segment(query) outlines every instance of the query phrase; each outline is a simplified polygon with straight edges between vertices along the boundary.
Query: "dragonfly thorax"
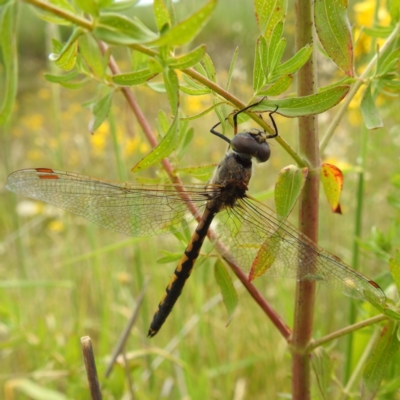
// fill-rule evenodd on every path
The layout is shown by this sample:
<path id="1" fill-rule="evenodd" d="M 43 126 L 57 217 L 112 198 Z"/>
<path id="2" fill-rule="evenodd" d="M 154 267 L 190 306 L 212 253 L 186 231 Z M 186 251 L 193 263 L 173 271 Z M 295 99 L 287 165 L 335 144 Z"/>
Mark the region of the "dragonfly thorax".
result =
<path id="1" fill-rule="evenodd" d="M 269 159 L 270 155 L 270 148 L 266 140 L 266 136 L 265 132 L 254 128 L 248 131 L 240 133 L 233 137 L 230 143 L 232 150 L 246 157 L 254 157 L 259 162 L 265 162 Z"/>

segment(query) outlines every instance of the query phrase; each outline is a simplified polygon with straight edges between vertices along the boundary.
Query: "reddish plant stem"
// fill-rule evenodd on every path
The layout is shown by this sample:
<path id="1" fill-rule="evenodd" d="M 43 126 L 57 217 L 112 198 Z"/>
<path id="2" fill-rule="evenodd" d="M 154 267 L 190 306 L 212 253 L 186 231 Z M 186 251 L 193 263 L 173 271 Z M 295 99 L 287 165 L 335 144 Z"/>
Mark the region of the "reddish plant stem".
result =
<path id="1" fill-rule="evenodd" d="M 312 334 L 315 294 L 315 283 L 308 281 L 298 281 L 296 288 L 295 308 L 293 334 L 291 350 L 292 354 L 292 400 L 307 400 L 311 398 L 310 354 L 307 349 L 312 338 Z M 319 182 L 319 167 L 320 163 L 318 145 L 318 130 L 315 116 L 299 117 L 299 146 L 300 152 L 308 161 L 310 168 L 302 194 L 299 212 L 299 230 L 316 243 L 318 239 L 318 204 Z M 307 44 L 313 44 L 313 31 L 312 4 L 311 0 L 295 0 L 296 28 L 296 52 Z M 297 91 L 299 96 L 306 96 L 316 92 L 316 81 L 314 52 L 298 74 Z"/>
<path id="2" fill-rule="evenodd" d="M 242 283 L 253 298 L 287 341 L 291 335 L 291 331 L 277 312 L 273 309 L 254 285 L 249 281 L 247 276 L 240 268 L 233 257 L 229 256 L 227 251 L 223 243 L 218 238 L 217 234 L 210 228 L 207 235 L 217 248 L 238 278 Z M 122 92 L 133 112 L 147 139 L 152 147 L 156 147 L 158 143 L 147 120 L 144 115 L 129 88 L 123 87 Z M 164 169 L 180 194 L 182 198 L 186 201 L 190 212 L 195 216 L 198 221 L 200 220 L 199 211 L 195 205 L 190 201 L 190 197 L 185 190 L 181 180 L 175 174 L 172 166 L 168 159 L 163 159 L 162 164 Z M 113 74 L 120 73 L 118 66 L 111 55 L 109 62 L 109 66 Z M 100 41 L 99 45 L 102 52 L 105 53 L 107 46 Z"/>

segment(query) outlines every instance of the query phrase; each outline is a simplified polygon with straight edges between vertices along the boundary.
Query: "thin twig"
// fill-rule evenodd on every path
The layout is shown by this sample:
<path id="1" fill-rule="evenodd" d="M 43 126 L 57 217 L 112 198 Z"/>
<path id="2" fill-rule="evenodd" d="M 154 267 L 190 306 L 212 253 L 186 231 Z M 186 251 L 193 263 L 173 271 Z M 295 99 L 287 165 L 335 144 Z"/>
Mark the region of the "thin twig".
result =
<path id="1" fill-rule="evenodd" d="M 89 336 L 85 336 L 81 338 L 81 344 L 82 350 L 88 382 L 92 400 L 101 400 L 102 398 L 101 392 L 99 384 L 96 366 L 91 340 Z"/>
<path id="2" fill-rule="evenodd" d="M 128 321 L 115 346 L 113 351 L 105 373 L 105 377 L 108 378 L 111 372 L 115 362 L 117 358 L 123 351 L 123 349 L 128 338 L 131 330 L 134 324 L 135 323 L 141 307 L 148 284 L 149 280 L 147 278 L 144 283 L 141 291 L 138 297 L 136 302 L 136 306 L 131 315 Z"/>
<path id="3" fill-rule="evenodd" d="M 376 316 L 363 321 L 359 322 L 338 330 L 327 335 L 310 343 L 308 350 L 311 352 L 316 348 L 323 345 L 328 342 L 343 336 L 347 334 L 361 329 L 367 326 L 369 326 L 388 319 L 386 315 L 381 314 L 381 315 Z"/>

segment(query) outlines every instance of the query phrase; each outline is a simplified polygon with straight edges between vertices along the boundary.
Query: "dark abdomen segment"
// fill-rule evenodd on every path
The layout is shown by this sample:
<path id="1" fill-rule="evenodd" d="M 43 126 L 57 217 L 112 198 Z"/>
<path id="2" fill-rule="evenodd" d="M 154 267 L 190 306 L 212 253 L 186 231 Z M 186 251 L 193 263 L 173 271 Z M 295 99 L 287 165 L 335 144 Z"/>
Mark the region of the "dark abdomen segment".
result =
<path id="1" fill-rule="evenodd" d="M 148 333 L 148 337 L 153 337 L 160 329 L 168 316 L 181 293 L 186 281 L 189 277 L 193 268 L 195 262 L 198 256 L 209 227 L 216 213 L 213 211 L 206 208 L 198 225 L 178 265 L 175 270 L 173 275 L 167 287 L 164 295 L 158 306 L 158 308 L 153 317 Z"/>

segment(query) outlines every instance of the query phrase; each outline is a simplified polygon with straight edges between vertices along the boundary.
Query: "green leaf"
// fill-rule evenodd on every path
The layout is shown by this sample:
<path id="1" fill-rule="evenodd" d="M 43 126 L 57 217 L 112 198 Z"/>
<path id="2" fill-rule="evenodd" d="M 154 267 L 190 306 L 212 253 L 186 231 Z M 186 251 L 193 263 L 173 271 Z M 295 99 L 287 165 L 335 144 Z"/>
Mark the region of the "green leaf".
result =
<path id="1" fill-rule="evenodd" d="M 276 211 L 279 219 L 286 219 L 292 210 L 303 188 L 308 172 L 308 168 L 303 168 L 301 169 L 294 165 L 290 165 L 282 169 L 275 184 L 275 201 Z"/>
<path id="2" fill-rule="evenodd" d="M 166 91 L 164 82 L 153 82 L 149 81 L 151 82 L 147 82 L 147 86 L 153 90 L 158 93 L 166 93 Z"/>
<path id="3" fill-rule="evenodd" d="M 204 68 L 206 75 L 207 78 L 213 82 L 216 82 L 216 71 L 212 61 L 209 55 L 206 53 L 201 63 L 201 64 Z"/>
<path id="4" fill-rule="evenodd" d="M 118 85 L 123 86 L 129 86 L 138 85 L 146 82 L 154 77 L 159 74 L 153 72 L 149 68 L 138 71 L 132 72 L 133 73 L 117 74 L 111 77 L 112 81 Z"/>
<path id="5" fill-rule="evenodd" d="M 281 60 L 283 56 L 284 52 L 286 48 L 286 40 L 285 38 L 281 38 L 274 51 L 272 59 L 270 61 L 269 74 L 267 75 L 272 76 L 275 69 L 278 64 Z"/>
<path id="6" fill-rule="evenodd" d="M 372 95 L 371 90 L 371 85 L 369 84 L 364 92 L 360 107 L 364 122 L 367 128 L 371 130 L 376 129 L 383 127 L 383 123 L 378 110 L 375 104 L 375 101 Z"/>
<path id="7" fill-rule="evenodd" d="M 346 75 L 350 76 L 354 76 L 353 67 L 353 50 L 351 30 L 347 15 L 347 10 L 348 0 L 337 1 L 327 0 L 316 0 L 314 3 L 314 17 L 317 33 L 320 41 L 327 54 Z"/>
<path id="8" fill-rule="evenodd" d="M 389 265 L 391 273 L 396 285 L 398 293 L 400 293 L 400 251 L 396 248 L 394 257 L 389 259 Z"/>
<path id="9" fill-rule="evenodd" d="M 79 39 L 79 47 L 80 53 L 85 61 L 90 70 L 94 76 L 99 78 L 103 78 L 105 72 L 106 64 L 99 47 L 97 43 L 91 34 L 86 34 Z"/>
<path id="10" fill-rule="evenodd" d="M 96 1 L 94 0 L 74 0 L 74 2 L 80 9 L 86 13 L 91 15 L 97 17 L 98 13 L 98 5 Z"/>
<path id="11" fill-rule="evenodd" d="M 177 253 L 167 252 L 169 251 L 162 250 L 161 252 L 164 254 L 166 254 L 162 257 L 157 259 L 157 263 L 161 264 L 165 264 L 179 261 L 182 257 L 182 252 Z"/>
<path id="12" fill-rule="evenodd" d="M 97 129 L 103 122 L 107 117 L 109 113 L 112 103 L 112 99 L 114 92 L 112 91 L 103 97 L 94 104 L 93 109 L 93 117 L 89 125 L 89 129 L 91 133 L 95 132 Z"/>
<path id="13" fill-rule="evenodd" d="M 282 99 L 266 100 L 268 99 L 263 100 L 254 110 L 256 112 L 270 111 L 274 111 L 278 105 L 277 113 L 287 117 L 295 117 L 318 114 L 328 110 L 336 105 L 345 97 L 348 92 L 350 87 L 346 85 L 337 86 L 313 95 L 308 96 Z"/>
<path id="14" fill-rule="evenodd" d="M 164 82 L 167 94 L 171 109 L 172 113 L 175 115 L 177 112 L 178 107 L 179 103 L 179 84 L 177 76 L 174 70 L 170 69 L 168 69 L 163 73 Z"/>
<path id="15" fill-rule="evenodd" d="M 52 83 L 56 83 L 68 89 L 74 90 L 79 89 L 85 84 L 88 82 L 88 78 L 84 78 L 79 81 L 72 82 L 73 79 L 79 75 L 79 72 L 76 70 L 71 71 L 71 72 L 64 75 L 57 75 L 45 74 L 44 76 L 46 80 Z"/>
<path id="16" fill-rule="evenodd" d="M 103 11 L 116 12 L 121 12 L 129 10 L 131 8 L 139 2 L 139 0 L 128 0 L 110 1 L 106 0 L 104 5 L 100 4 L 99 5 L 102 9 Z"/>
<path id="17" fill-rule="evenodd" d="M 214 275 L 217 283 L 220 289 L 223 300 L 228 313 L 229 319 L 228 324 L 231 319 L 236 308 L 238 303 L 238 297 L 231 278 L 224 264 L 218 259 L 214 265 Z"/>
<path id="18" fill-rule="evenodd" d="M 18 74 L 17 38 L 17 3 L 11 3 L 2 7 L 2 12 L 0 15 L 0 48 L 1 60 L 4 66 L 4 69 L 0 75 L 2 88 L 0 112 L 0 126 L 5 124 L 11 115 L 13 108 L 17 92 Z"/>
<path id="19" fill-rule="evenodd" d="M 333 212 L 341 214 L 340 197 L 342 192 L 343 184 L 343 175 L 340 169 L 334 165 L 323 162 L 320 175 L 322 181 L 325 194 Z"/>
<path id="20" fill-rule="evenodd" d="M 387 369 L 393 360 L 395 355 L 398 350 L 400 342 L 397 337 L 398 324 L 390 321 L 384 327 L 373 351 L 365 367 L 362 378 L 361 389 L 362 398 L 366 400 L 374 398 L 386 373 Z"/>
<path id="21" fill-rule="evenodd" d="M 165 4 L 164 0 L 154 0 L 153 8 L 156 22 L 158 30 L 160 31 L 167 26 L 171 26 L 171 21 L 168 10 Z"/>
<path id="22" fill-rule="evenodd" d="M 211 15 L 217 3 L 217 0 L 210 0 L 206 5 L 197 12 L 188 18 L 172 28 L 163 35 L 157 39 L 150 42 L 149 44 L 156 46 L 180 46 L 185 44 L 191 41 L 198 33 L 201 29 L 206 23 Z"/>
<path id="23" fill-rule="evenodd" d="M 277 96 L 281 94 L 287 90 L 290 86 L 293 80 L 293 76 L 289 74 L 290 75 L 284 75 L 277 80 L 274 84 L 270 85 L 267 89 L 257 93 L 259 94 L 257 95 L 272 96 Z"/>
<path id="24" fill-rule="evenodd" d="M 236 47 L 232 60 L 230 64 L 228 75 L 227 82 L 225 90 L 228 91 L 229 89 L 232 78 L 238 55 L 239 47 Z"/>
<path id="25" fill-rule="evenodd" d="M 207 88 L 203 89 L 193 89 L 186 86 L 180 86 L 179 88 L 182 92 L 186 94 L 195 96 L 202 95 L 211 94 L 212 92 L 211 90 Z"/>
<path id="26" fill-rule="evenodd" d="M 311 359 L 312 365 L 316 378 L 317 385 L 319 390 L 321 394 L 321 399 L 328 399 L 330 392 L 330 385 L 332 374 L 333 367 L 329 355 L 323 347 L 319 347 L 312 352 Z"/>
<path id="27" fill-rule="evenodd" d="M 60 68 L 66 71 L 70 70 L 75 66 L 78 46 L 78 41 L 79 37 L 85 34 L 85 30 L 78 28 L 73 31 L 68 41 L 63 47 L 59 55 L 55 53 L 51 54 L 49 58 Z"/>
<path id="28" fill-rule="evenodd" d="M 178 145 L 180 141 L 179 115 L 177 114 L 167 133 L 157 146 L 156 148 L 155 148 L 132 168 L 132 172 L 137 172 L 150 167 L 158 163 L 163 159 L 167 157 L 175 150 Z"/>
<path id="29" fill-rule="evenodd" d="M 62 393 L 54 390 L 49 389 L 30 380 L 26 379 L 14 379 L 12 385 L 13 389 L 13 393 L 15 392 L 22 393 L 30 399 L 35 400 L 68 400 L 68 397 Z"/>
<path id="30" fill-rule="evenodd" d="M 219 105 L 226 104 L 226 103 L 224 100 L 223 102 L 219 102 L 214 104 L 208 108 L 206 109 L 202 112 L 193 116 L 181 118 L 181 120 L 194 120 L 199 118 L 205 115 L 211 111 L 215 108 L 219 106 Z"/>
<path id="31" fill-rule="evenodd" d="M 268 71 L 272 70 L 271 69 L 271 61 L 275 52 L 277 46 L 281 39 L 283 32 L 284 25 L 282 20 L 281 20 L 276 23 L 275 27 L 273 27 L 272 33 L 269 37 L 267 41 L 268 48 L 267 57 L 267 61 L 266 59 Z"/>
<path id="32" fill-rule="evenodd" d="M 392 20 L 392 24 L 396 24 L 396 23 L 400 22 L 400 0 L 391 0 L 389 4 L 389 9 Z"/>
<path id="33" fill-rule="evenodd" d="M 283 75 L 292 74 L 302 67 L 307 61 L 312 53 L 312 46 L 307 45 L 301 49 L 291 58 L 277 67 L 272 74 L 268 76 L 268 81 L 273 81 L 279 77 Z"/>
<path id="34" fill-rule="evenodd" d="M 262 35 L 258 37 L 256 44 L 255 57 L 253 73 L 253 90 L 257 93 L 265 85 L 266 81 L 266 77 L 267 51 L 267 43 L 265 38 Z"/>
<path id="35" fill-rule="evenodd" d="M 263 33 L 268 41 L 272 34 L 274 28 L 278 22 L 284 20 L 286 11 L 287 3 L 285 0 L 254 0 L 256 20 L 261 32 Z"/>
<path id="36" fill-rule="evenodd" d="M 376 26 L 371 28 L 365 27 L 363 27 L 363 33 L 371 37 L 376 38 L 386 38 L 391 34 L 393 30 L 392 26 Z"/>
<path id="37" fill-rule="evenodd" d="M 377 64 L 377 75 L 385 75 L 392 72 L 396 72 L 397 66 L 400 56 L 400 48 L 392 49 L 392 48 L 382 54 L 380 52 Z"/>
<path id="38" fill-rule="evenodd" d="M 190 52 L 184 55 L 168 60 L 167 62 L 170 68 L 175 69 L 180 69 L 180 70 L 192 67 L 196 64 L 201 61 L 205 54 L 206 48 L 204 45 L 198 47 Z"/>
<path id="39" fill-rule="evenodd" d="M 98 19 L 93 33 L 97 38 L 111 44 L 129 45 L 151 41 L 156 37 L 155 33 L 151 31 L 140 22 L 137 18 L 131 19 L 121 15 L 112 13 L 102 14 Z"/>
<path id="40" fill-rule="evenodd" d="M 197 178 L 201 180 L 208 180 L 211 176 L 213 172 L 218 165 L 219 164 L 211 164 L 207 165 L 193 167 L 177 168 L 176 167 L 175 171 L 180 173 L 189 175 Z"/>
<path id="41" fill-rule="evenodd" d="M 158 58 L 150 58 L 148 62 L 148 66 L 151 72 L 152 72 L 156 74 L 160 73 L 164 71 L 164 67 L 163 66 Z"/>

